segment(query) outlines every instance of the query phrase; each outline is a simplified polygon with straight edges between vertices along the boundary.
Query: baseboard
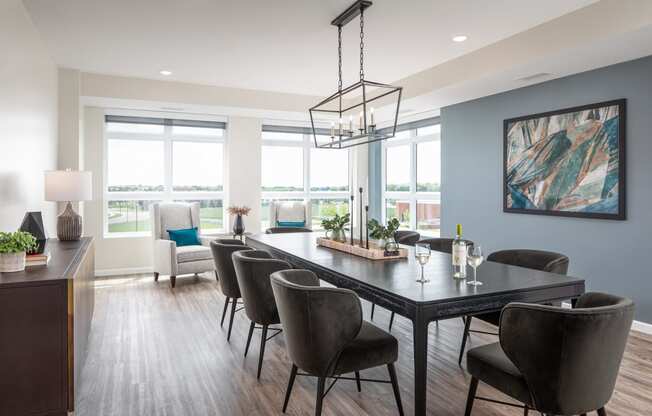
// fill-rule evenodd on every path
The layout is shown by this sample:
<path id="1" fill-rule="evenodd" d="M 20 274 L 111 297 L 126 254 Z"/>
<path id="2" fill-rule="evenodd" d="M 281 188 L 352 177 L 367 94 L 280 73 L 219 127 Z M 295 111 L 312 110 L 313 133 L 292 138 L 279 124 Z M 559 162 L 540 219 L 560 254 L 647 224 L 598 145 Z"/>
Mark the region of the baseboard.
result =
<path id="1" fill-rule="evenodd" d="M 136 268 L 127 268 L 105 269 L 97 269 L 95 272 L 95 277 L 114 276 L 131 275 L 136 274 L 153 273 L 153 267 L 138 267 Z"/>
<path id="2" fill-rule="evenodd" d="M 632 330 L 640 332 L 645 334 L 652 335 L 652 324 L 639 321 L 634 321 L 632 325 Z"/>

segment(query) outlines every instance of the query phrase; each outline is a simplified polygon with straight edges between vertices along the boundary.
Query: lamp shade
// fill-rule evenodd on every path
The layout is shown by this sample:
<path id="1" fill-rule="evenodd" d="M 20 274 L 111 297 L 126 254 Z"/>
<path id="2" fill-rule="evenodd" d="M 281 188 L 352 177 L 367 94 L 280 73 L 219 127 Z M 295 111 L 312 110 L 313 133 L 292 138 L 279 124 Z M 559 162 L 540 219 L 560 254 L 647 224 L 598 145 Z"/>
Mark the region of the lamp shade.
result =
<path id="1" fill-rule="evenodd" d="M 48 201 L 55 201 L 59 202 L 68 201 L 87 201 L 92 199 L 92 173 L 88 171 L 78 171 L 67 170 L 63 171 L 45 171 L 45 199 Z"/>

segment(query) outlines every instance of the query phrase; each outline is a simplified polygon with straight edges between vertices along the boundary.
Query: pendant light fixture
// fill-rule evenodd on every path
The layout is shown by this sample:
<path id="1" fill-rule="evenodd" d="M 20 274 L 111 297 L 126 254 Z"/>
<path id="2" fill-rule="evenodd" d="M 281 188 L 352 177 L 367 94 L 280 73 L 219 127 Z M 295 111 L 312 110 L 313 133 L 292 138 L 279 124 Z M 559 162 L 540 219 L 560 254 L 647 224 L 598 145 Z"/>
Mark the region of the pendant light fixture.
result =
<path id="1" fill-rule="evenodd" d="M 364 11 L 371 6 L 373 2 L 366 0 L 358 0 L 330 23 L 338 28 L 338 91 L 309 109 L 312 131 L 316 147 L 323 148 L 341 149 L 382 140 L 394 137 L 398 120 L 399 109 L 402 91 L 401 87 L 370 81 L 364 78 Z M 359 81 L 345 88 L 342 85 L 342 27 L 360 15 L 360 62 Z M 375 109 L 388 108 L 393 116 L 393 124 L 381 129 L 377 127 Z M 330 121 L 330 129 L 315 128 L 315 117 L 319 123 L 325 118 Z M 318 141 L 318 136 L 327 138 Z"/>

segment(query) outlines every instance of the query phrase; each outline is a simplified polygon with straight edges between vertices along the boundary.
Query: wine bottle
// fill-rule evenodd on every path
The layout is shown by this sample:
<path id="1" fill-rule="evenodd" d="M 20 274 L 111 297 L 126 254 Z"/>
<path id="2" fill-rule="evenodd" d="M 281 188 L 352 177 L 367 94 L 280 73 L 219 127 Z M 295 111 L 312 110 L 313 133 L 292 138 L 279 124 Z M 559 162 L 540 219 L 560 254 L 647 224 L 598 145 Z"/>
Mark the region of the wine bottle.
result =
<path id="1" fill-rule="evenodd" d="M 457 224 L 456 229 L 456 237 L 452 244 L 452 255 L 453 277 L 459 279 L 466 279 L 467 248 L 466 243 L 462 238 L 462 228 L 461 224 Z"/>

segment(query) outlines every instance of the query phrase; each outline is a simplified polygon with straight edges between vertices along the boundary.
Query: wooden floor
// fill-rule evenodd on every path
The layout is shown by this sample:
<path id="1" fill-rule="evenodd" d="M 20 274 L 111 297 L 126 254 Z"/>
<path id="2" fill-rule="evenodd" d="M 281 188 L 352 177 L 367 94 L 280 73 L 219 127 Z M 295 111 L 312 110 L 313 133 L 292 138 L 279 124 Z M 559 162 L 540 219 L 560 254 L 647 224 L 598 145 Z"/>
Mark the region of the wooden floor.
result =
<path id="1" fill-rule="evenodd" d="M 268 343 L 261 381 L 255 378 L 260 333 L 255 334 L 249 356 L 245 359 L 243 354 L 249 322 L 242 311 L 237 314 L 230 344 L 226 340 L 226 330 L 218 326 L 224 300 L 214 279 L 189 277 L 177 279 L 177 287 L 173 291 L 164 277 L 156 284 L 150 276 L 131 277 L 99 279 L 96 284 L 96 304 L 87 363 L 81 377 L 75 414 L 81 416 L 136 415 L 140 416 L 159 415 L 182 416 L 205 415 L 280 415 L 290 364 L 285 352 L 283 336 L 276 337 Z M 430 327 L 428 415 L 462 416 L 470 376 L 456 363 L 462 329 L 461 320 L 453 319 Z M 607 408 L 610 416 L 652 415 L 652 337 L 633 332 L 630 339 L 615 393 Z M 397 412 L 390 385 L 365 383 L 360 394 L 351 382 L 339 381 L 325 399 L 324 415 L 395 415 Z M 392 333 L 399 338 L 400 351 L 397 369 L 406 414 L 413 414 L 413 384 L 411 322 L 398 317 Z M 311 415 L 314 407 L 315 379 L 298 377 L 287 413 L 291 415 Z M 522 410 L 477 401 L 473 416 L 522 415 Z M 496 341 L 496 337 L 473 334 L 469 346 Z M 386 310 L 377 309 L 375 323 L 386 329 L 389 316 Z M 386 369 L 375 369 L 363 373 L 363 377 L 387 378 Z M 479 394 L 505 400 L 492 389 L 481 386 Z"/>

